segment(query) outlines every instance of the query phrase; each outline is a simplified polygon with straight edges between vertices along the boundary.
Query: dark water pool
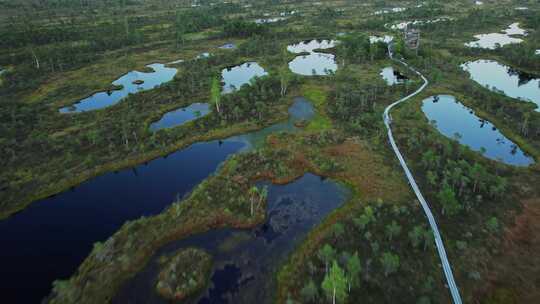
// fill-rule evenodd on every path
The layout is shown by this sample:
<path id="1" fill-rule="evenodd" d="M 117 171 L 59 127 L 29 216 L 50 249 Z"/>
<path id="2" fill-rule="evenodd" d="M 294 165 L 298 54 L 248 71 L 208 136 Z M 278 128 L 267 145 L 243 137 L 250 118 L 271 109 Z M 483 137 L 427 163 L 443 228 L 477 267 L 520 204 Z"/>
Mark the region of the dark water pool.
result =
<path id="1" fill-rule="evenodd" d="M 106 240 L 112 234 L 127 220 L 158 213 L 170 204 L 177 196 L 181 197 L 210 174 L 230 155 L 240 150 L 244 145 L 238 142 L 221 142 L 213 142 L 195 144 L 190 147 L 136 168 L 103 175 L 82 184 L 74 189 L 35 203 L 22 212 L 0 222 L 0 240 L 2 247 L 0 254 L 0 269 L 2 269 L 2 300 L 8 303 L 38 303 L 40 299 L 49 293 L 53 280 L 68 278 L 91 250 L 93 243 Z"/>
<path id="2" fill-rule="evenodd" d="M 438 95 L 427 98 L 423 102 L 422 109 L 424 113 L 430 121 L 435 121 L 437 129 L 447 137 L 455 139 L 456 133 L 459 134 L 458 141 L 462 144 L 469 146 L 472 150 L 479 151 L 483 148 L 486 150 L 484 155 L 488 158 L 504 162 L 504 163 L 517 166 L 527 166 L 534 163 L 534 159 L 524 153 L 518 146 L 505 136 L 492 124 L 488 121 L 477 117 L 471 109 L 466 107 L 456 100 L 453 96 L 447 95 Z"/>
<path id="3" fill-rule="evenodd" d="M 213 173 L 228 156 L 255 145 L 249 138 L 259 139 L 270 133 L 267 128 L 247 136 L 237 136 L 221 141 L 214 141 L 197 143 L 169 155 L 131 169 L 123 170 L 117 173 L 108 173 L 88 181 L 73 189 L 35 203 L 21 212 L 0 222 L 0 242 L 2 246 L 0 257 L 2 300 L 6 303 L 37 303 L 50 292 L 52 282 L 57 279 L 65 279 L 71 276 L 90 251 L 95 242 L 107 240 L 125 221 L 159 213 L 177 198 L 181 198 L 203 180 Z M 289 121 L 307 118 L 305 114 L 313 111 L 311 103 L 303 98 L 297 98 L 289 111 L 291 117 Z M 294 126 L 288 122 L 281 124 L 280 130 L 295 131 Z"/>
<path id="4" fill-rule="evenodd" d="M 343 204 L 351 194 L 346 188 L 330 180 L 326 180 L 312 174 L 306 174 L 301 178 L 287 185 L 269 185 L 267 219 L 265 223 L 253 229 L 242 230 L 234 229 L 224 229 L 212 231 L 169 244 L 158 252 L 144 270 L 124 286 L 113 302 L 118 303 L 168 303 L 154 292 L 156 278 L 158 271 L 157 263 L 159 256 L 173 252 L 179 248 L 192 247 L 202 248 L 213 256 L 214 264 L 211 285 L 199 296 L 186 303 L 212 304 L 223 303 L 271 303 L 275 290 L 275 274 L 279 266 L 312 228 L 323 220 L 329 213 Z"/>
<path id="5" fill-rule="evenodd" d="M 153 69 L 153 72 L 146 72 L 132 71 L 112 82 L 113 85 L 118 86 L 122 86 L 122 89 L 109 91 L 99 92 L 81 100 L 70 106 L 64 107 L 59 110 L 62 113 L 74 113 L 95 110 L 107 107 L 115 104 L 130 94 L 133 94 L 142 91 L 152 89 L 160 85 L 173 79 L 177 71 L 176 68 L 167 67 L 163 64 L 156 63 L 146 66 Z M 137 84 L 136 81 L 143 81 L 143 83 Z"/>

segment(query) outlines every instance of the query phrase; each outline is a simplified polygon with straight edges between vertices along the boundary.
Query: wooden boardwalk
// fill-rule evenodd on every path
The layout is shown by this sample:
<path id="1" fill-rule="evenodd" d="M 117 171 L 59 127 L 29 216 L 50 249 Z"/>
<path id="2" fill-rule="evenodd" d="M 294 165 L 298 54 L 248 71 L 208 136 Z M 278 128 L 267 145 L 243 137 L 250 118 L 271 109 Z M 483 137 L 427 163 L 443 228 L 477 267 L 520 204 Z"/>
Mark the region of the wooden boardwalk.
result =
<path id="1" fill-rule="evenodd" d="M 393 103 L 386 108 L 383 115 L 384 122 L 386 126 L 390 143 L 399 161 L 416 196 L 420 202 L 424 212 L 428 219 L 431 228 L 433 232 L 436 246 L 441 262 L 446 279 L 454 304 L 461 304 L 462 302 L 458 287 L 457 287 L 450 264 L 448 260 L 443 242 L 437 225 L 428 203 L 423 196 L 415 180 L 406 163 L 404 158 L 400 152 L 394 139 L 391 128 L 392 119 L 390 113 L 392 108 L 418 94 L 429 84 L 429 81 L 419 72 L 403 61 L 393 58 L 392 54 L 389 47 L 390 58 L 402 64 L 421 77 L 423 81 L 423 85 L 413 93 Z"/>

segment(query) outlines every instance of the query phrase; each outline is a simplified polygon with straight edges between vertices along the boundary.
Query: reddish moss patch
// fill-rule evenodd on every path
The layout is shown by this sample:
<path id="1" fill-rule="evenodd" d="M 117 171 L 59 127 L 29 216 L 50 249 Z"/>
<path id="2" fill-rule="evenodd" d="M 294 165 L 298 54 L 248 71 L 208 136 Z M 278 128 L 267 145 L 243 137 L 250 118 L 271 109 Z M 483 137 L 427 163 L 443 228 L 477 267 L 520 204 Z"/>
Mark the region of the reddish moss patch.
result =
<path id="1" fill-rule="evenodd" d="M 476 297 L 482 303 L 540 303 L 540 254 L 540 236 L 537 231 L 540 231 L 540 199 L 532 199 L 524 202 L 522 213 L 516 217 L 514 225 L 505 231 L 504 240 L 500 256 L 494 258 L 492 265 L 493 267 L 488 278 L 488 283 L 486 288 L 477 292 Z"/>

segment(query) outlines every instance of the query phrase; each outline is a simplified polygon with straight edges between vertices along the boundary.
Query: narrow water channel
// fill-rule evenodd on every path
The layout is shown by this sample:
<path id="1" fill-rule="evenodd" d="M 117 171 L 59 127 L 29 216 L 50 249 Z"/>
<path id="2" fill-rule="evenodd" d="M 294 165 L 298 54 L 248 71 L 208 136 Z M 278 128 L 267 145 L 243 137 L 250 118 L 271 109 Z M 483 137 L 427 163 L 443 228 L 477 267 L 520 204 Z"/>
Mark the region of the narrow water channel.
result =
<path id="1" fill-rule="evenodd" d="M 263 130 L 229 138 L 221 141 L 200 142 L 166 156 L 132 168 L 113 173 L 108 173 L 88 181 L 73 189 L 35 203 L 21 212 L 0 222 L 0 242 L 2 246 L 0 253 L 0 269 L 2 269 L 2 300 L 8 303 L 37 303 L 50 292 L 53 280 L 65 279 L 72 275 L 79 265 L 91 250 L 94 243 L 105 240 L 117 230 L 125 221 L 156 214 L 163 210 L 176 199 L 185 196 L 191 189 L 213 173 L 228 156 L 255 145 L 269 130 L 296 131 L 293 121 L 306 119 L 313 110 L 310 102 L 303 98 L 296 98 L 289 112 L 289 120 Z"/>

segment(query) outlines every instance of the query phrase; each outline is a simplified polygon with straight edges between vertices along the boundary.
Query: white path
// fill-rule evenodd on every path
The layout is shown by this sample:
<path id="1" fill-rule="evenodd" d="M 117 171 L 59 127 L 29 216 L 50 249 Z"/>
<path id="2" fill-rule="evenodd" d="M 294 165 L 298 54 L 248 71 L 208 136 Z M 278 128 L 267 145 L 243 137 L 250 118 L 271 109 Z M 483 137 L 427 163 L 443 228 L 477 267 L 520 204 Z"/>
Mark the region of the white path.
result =
<path id="1" fill-rule="evenodd" d="M 436 245 L 446 279 L 454 304 L 461 304 L 462 302 L 458 288 L 455 282 L 451 267 L 447 257 L 442 239 L 434 217 L 427 202 L 423 196 L 401 153 L 400 152 L 394 139 L 391 128 L 392 119 L 390 113 L 391 109 L 397 105 L 407 100 L 421 92 L 429 83 L 427 79 L 420 73 L 403 61 L 393 58 L 390 52 L 391 59 L 396 60 L 420 76 L 423 80 L 423 85 L 417 90 L 411 94 L 393 103 L 386 108 L 383 115 L 384 122 L 388 131 L 388 137 L 391 145 L 404 171 L 411 186 L 422 206 L 424 212 L 427 217 L 434 235 Z"/>

